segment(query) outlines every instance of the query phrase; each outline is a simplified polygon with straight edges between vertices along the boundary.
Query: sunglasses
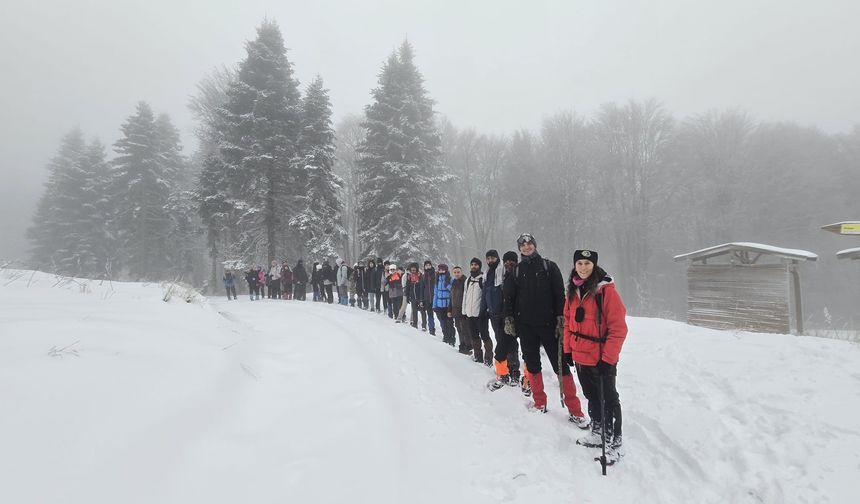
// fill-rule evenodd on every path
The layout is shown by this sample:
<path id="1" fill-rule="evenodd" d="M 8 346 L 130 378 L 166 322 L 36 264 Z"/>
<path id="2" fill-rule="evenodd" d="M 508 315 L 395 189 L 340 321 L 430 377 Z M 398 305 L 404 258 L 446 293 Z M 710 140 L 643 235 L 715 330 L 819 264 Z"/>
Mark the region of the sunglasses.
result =
<path id="1" fill-rule="evenodd" d="M 534 243 L 534 237 L 528 233 L 524 233 L 519 236 L 517 240 L 517 244 L 521 246 L 525 243 Z"/>
<path id="2" fill-rule="evenodd" d="M 577 323 L 581 323 L 584 319 L 585 309 L 581 306 L 576 308 L 574 318 Z"/>

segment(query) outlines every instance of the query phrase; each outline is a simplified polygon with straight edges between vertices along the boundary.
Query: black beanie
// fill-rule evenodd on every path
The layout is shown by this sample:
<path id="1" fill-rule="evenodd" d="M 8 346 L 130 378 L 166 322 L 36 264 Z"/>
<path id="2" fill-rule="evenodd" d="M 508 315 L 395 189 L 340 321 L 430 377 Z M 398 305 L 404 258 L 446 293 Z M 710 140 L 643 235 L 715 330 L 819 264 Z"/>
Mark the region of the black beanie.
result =
<path id="1" fill-rule="evenodd" d="M 495 257 L 498 261 L 499 257 L 497 250 L 493 249 L 490 250 L 486 252 L 485 257 Z"/>
<path id="2" fill-rule="evenodd" d="M 470 262 L 470 266 L 472 264 L 476 264 L 479 266 L 479 270 L 481 268 L 483 263 L 482 262 L 479 258 L 475 257 L 473 257 Z"/>
<path id="3" fill-rule="evenodd" d="M 518 256 L 516 252 L 512 251 L 509 251 L 504 254 L 503 258 L 503 262 L 508 262 L 506 261 L 510 260 L 514 262 L 518 262 Z"/>
<path id="4" fill-rule="evenodd" d="M 578 260 L 587 260 L 592 262 L 596 266 L 598 262 L 598 254 L 596 251 L 588 250 L 582 249 L 584 250 L 575 250 L 573 259 L 575 264 Z"/>

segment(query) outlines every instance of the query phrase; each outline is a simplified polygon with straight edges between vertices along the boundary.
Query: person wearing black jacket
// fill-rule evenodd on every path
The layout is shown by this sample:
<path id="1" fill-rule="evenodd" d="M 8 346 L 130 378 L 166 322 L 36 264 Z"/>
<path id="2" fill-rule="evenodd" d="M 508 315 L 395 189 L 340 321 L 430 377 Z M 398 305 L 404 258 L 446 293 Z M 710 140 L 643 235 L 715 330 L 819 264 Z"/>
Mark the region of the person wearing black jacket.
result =
<path id="1" fill-rule="evenodd" d="M 517 239 L 521 259 L 515 268 L 510 282 L 505 282 L 504 289 L 505 331 L 508 335 L 519 337 L 536 410 L 546 412 L 547 398 L 543 384 L 540 353 L 540 346 L 544 349 L 557 376 L 560 371 L 563 379 L 564 401 L 572 417 L 584 422 L 584 416 L 574 388 L 571 394 L 570 386 L 574 385 L 569 365 L 562 363 L 562 370 L 558 369 L 558 352 L 559 338 L 564 332 L 564 281 L 558 266 L 552 261 L 543 258 L 538 254 L 536 240 L 531 234 L 523 233 Z"/>
<path id="2" fill-rule="evenodd" d="M 258 274 L 252 267 L 248 272 L 245 273 L 245 279 L 249 286 L 249 290 L 250 300 L 252 300 L 259 299 L 259 295 Z"/>
<path id="3" fill-rule="evenodd" d="M 293 299 L 304 301 L 306 300 L 306 285 L 308 281 L 308 275 L 306 269 L 305 271 L 303 260 L 299 259 L 297 262 L 293 270 L 293 278 L 294 292 Z"/>
<path id="4" fill-rule="evenodd" d="M 422 316 L 422 331 L 429 325 L 429 331 L 430 335 L 435 335 L 435 331 L 434 312 L 432 307 L 432 303 L 436 279 L 435 270 L 431 261 L 428 258 L 423 265 L 424 269 L 423 278 L 424 291 L 423 302 L 418 307 L 423 311 Z M 427 326 L 423 324 L 426 313 Z"/>
<path id="5" fill-rule="evenodd" d="M 364 277 L 364 288 L 365 294 L 368 298 L 365 308 L 371 311 L 379 311 L 380 298 L 381 272 L 374 259 L 368 259 L 367 266 Z"/>
<path id="6" fill-rule="evenodd" d="M 335 269 L 334 270 L 326 259 L 322 265 L 320 279 L 323 289 L 322 295 L 324 300 L 329 304 L 333 304 L 333 286 L 337 281 L 336 277 L 337 273 Z"/>
<path id="7" fill-rule="evenodd" d="M 313 289 L 313 301 L 322 301 L 321 292 L 321 267 L 318 262 L 314 262 L 312 266 L 311 277 L 311 281 Z"/>
<path id="8" fill-rule="evenodd" d="M 424 292 L 425 292 L 423 275 L 419 271 L 417 262 L 410 264 L 406 279 L 405 290 L 406 300 L 411 304 L 411 326 L 417 329 L 418 314 L 420 312 L 422 320 L 422 330 L 426 330 L 426 313 L 423 308 L 425 303 Z"/>

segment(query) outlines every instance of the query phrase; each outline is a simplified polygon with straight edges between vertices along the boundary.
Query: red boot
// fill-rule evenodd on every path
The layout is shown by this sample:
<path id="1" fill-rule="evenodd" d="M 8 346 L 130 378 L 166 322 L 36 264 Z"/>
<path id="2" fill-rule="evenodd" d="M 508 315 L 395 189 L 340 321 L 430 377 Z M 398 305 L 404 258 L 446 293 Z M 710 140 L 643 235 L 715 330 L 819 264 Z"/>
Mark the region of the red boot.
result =
<path id="1" fill-rule="evenodd" d="M 564 397 L 564 402 L 568 409 L 570 414 L 575 417 L 584 417 L 584 414 L 582 410 L 580 401 L 577 396 L 576 386 L 575 385 L 572 374 L 563 375 L 562 380 L 562 389 Z"/>
<path id="2" fill-rule="evenodd" d="M 530 383 L 535 409 L 546 412 L 547 399 L 542 378 L 542 373 L 533 373 L 526 371 Z"/>

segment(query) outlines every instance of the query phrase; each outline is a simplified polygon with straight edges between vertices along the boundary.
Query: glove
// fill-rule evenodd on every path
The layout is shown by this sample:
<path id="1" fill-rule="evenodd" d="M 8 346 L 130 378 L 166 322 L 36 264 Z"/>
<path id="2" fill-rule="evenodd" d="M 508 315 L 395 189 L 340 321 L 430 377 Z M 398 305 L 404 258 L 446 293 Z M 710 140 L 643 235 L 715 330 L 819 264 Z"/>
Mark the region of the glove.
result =
<path id="1" fill-rule="evenodd" d="M 516 336 L 516 332 L 514 324 L 514 320 L 513 317 L 505 317 L 504 322 L 504 332 L 510 336 L 514 337 Z"/>
<path id="2" fill-rule="evenodd" d="M 556 335 L 557 338 L 562 338 L 564 333 L 564 323 L 565 321 L 564 316 L 558 316 L 557 318 Z"/>
<path id="3" fill-rule="evenodd" d="M 564 353 L 564 363 L 565 363 L 569 366 L 573 367 L 575 365 L 573 360 L 572 357 L 572 353 Z"/>
<path id="4" fill-rule="evenodd" d="M 615 376 L 615 365 L 613 365 L 601 360 L 597 364 L 597 371 L 600 376 Z"/>

